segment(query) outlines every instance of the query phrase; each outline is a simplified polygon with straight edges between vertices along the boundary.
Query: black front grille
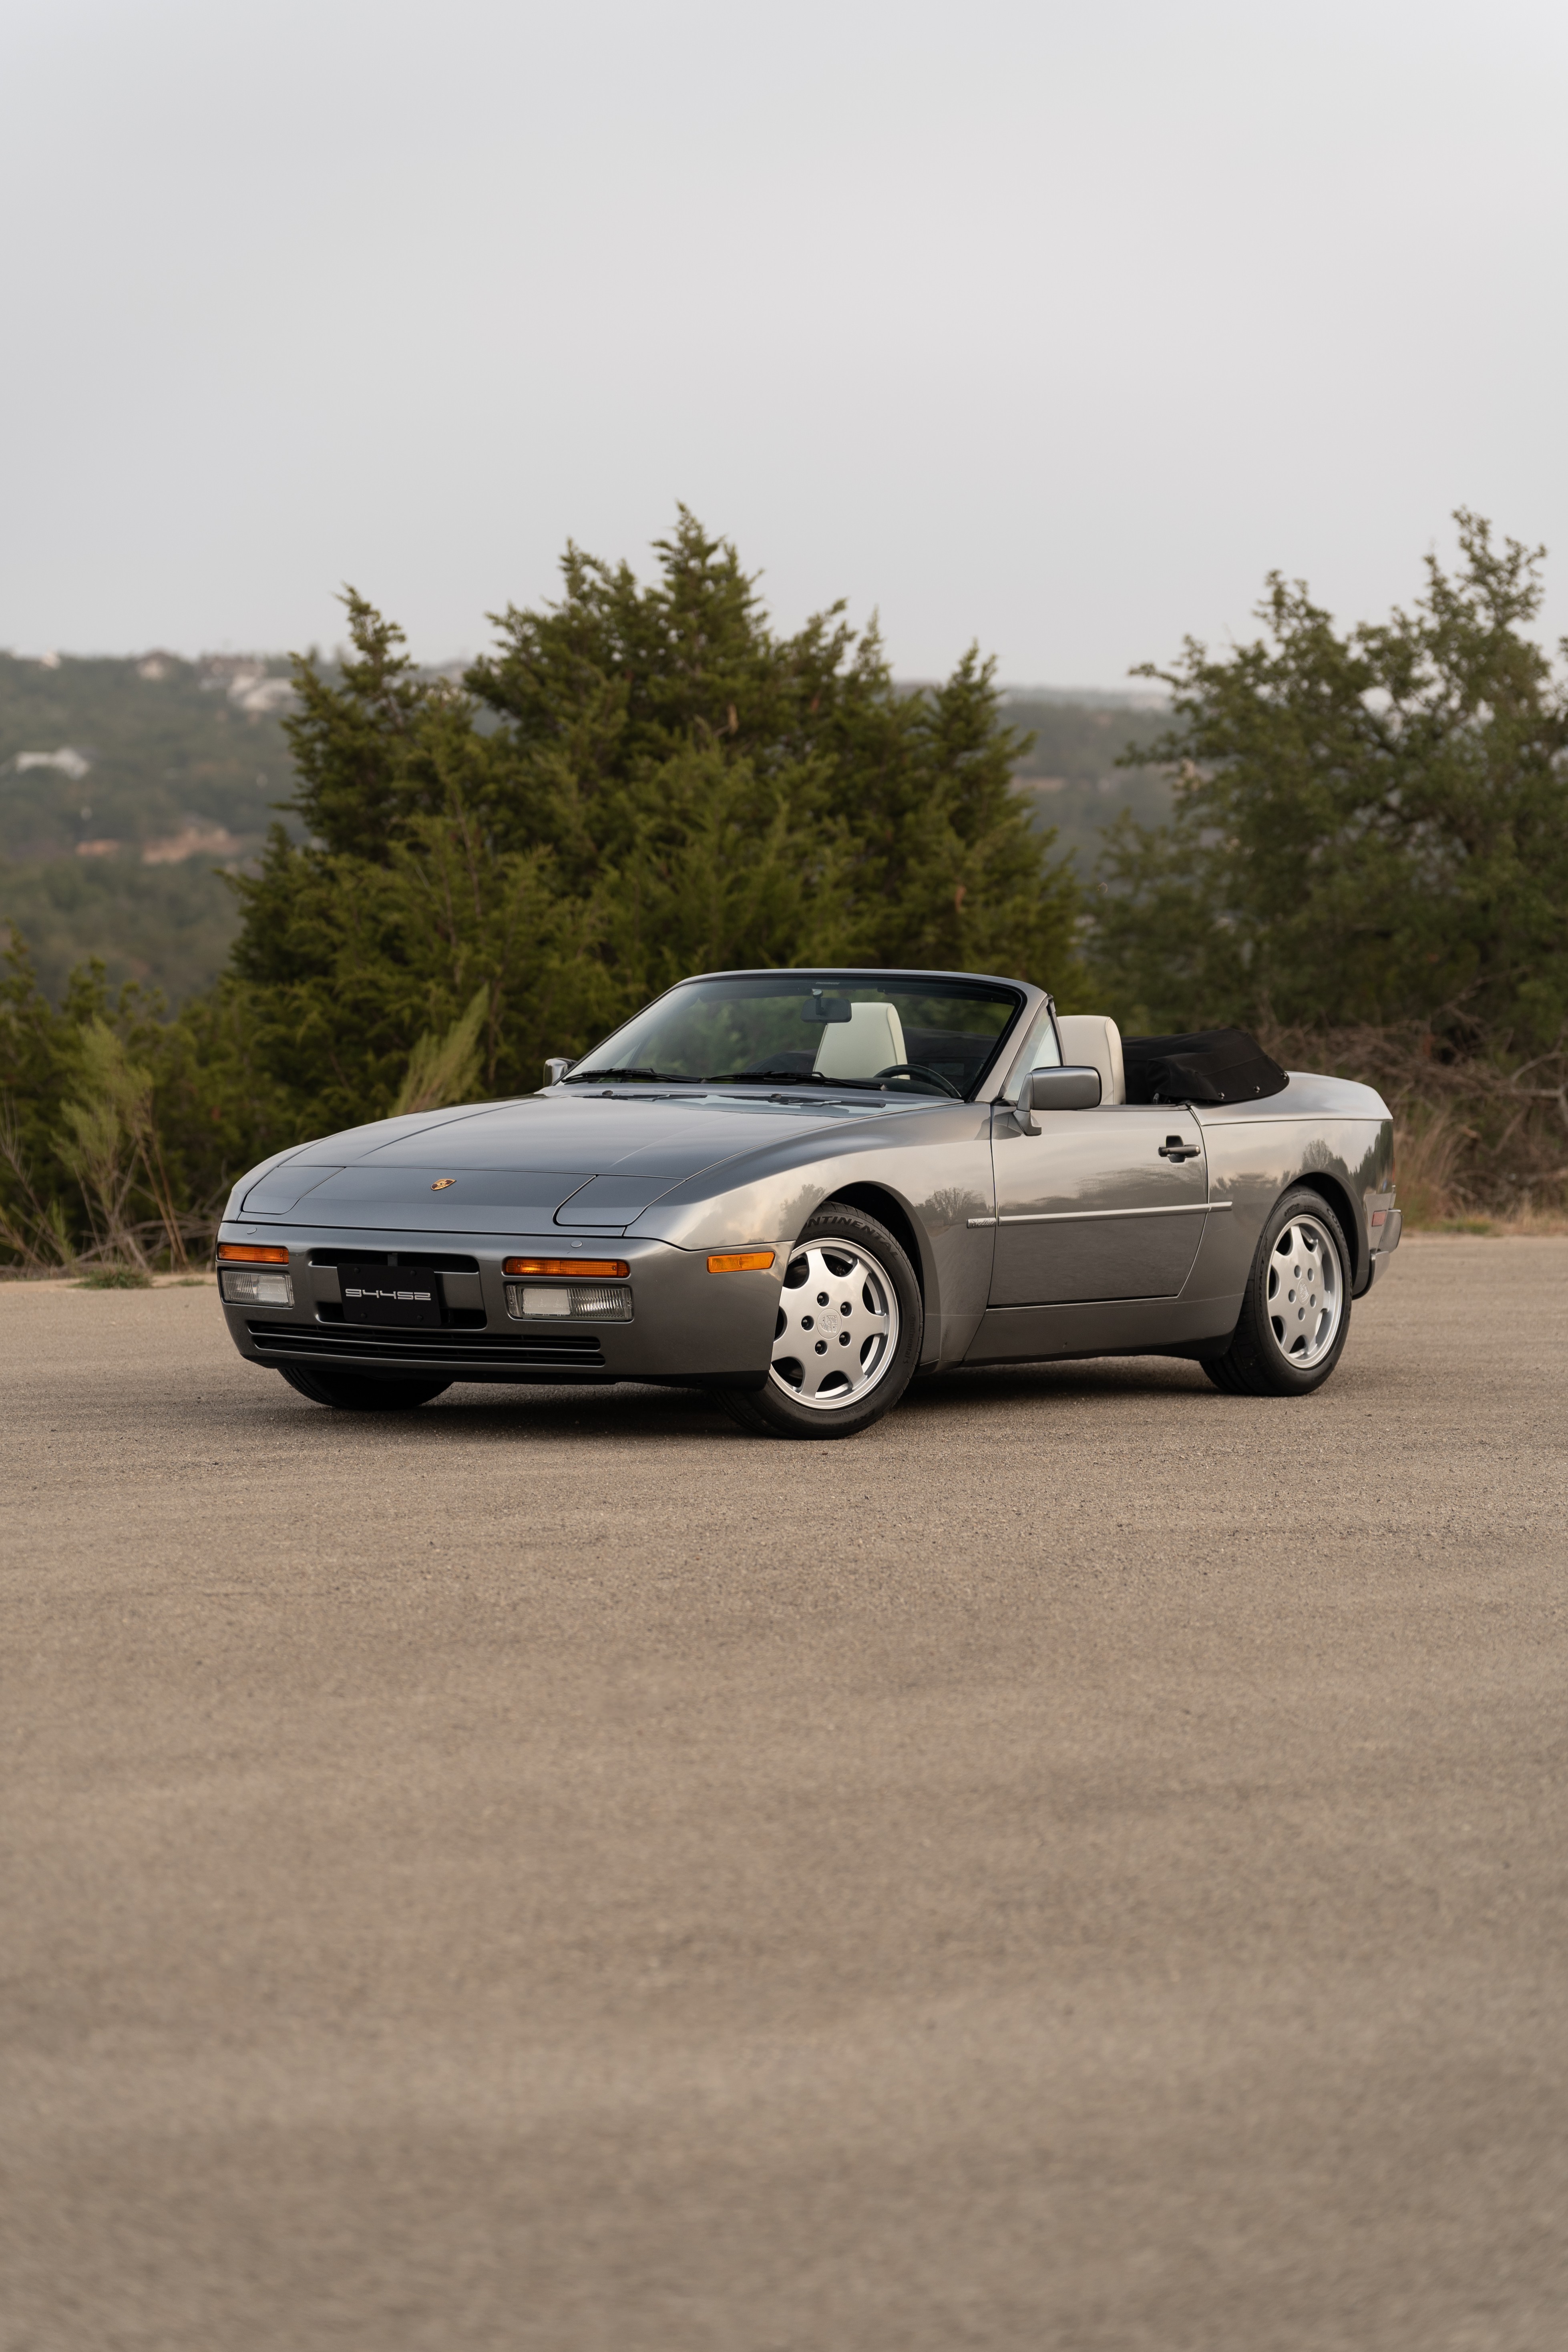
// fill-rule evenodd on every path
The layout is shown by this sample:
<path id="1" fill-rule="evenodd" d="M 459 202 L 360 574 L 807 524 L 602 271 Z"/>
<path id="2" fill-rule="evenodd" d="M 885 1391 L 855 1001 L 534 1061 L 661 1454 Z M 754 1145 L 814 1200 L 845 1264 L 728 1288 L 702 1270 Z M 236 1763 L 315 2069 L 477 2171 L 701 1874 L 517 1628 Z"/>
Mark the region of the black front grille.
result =
<path id="1" fill-rule="evenodd" d="M 258 1353 L 361 1364 L 381 1363 L 489 1367 L 555 1365 L 587 1369 L 603 1366 L 605 1359 L 598 1337 L 590 1332 L 553 1333 L 526 1336 L 429 1329 L 399 1334 L 361 1326 L 332 1328 L 253 1321 L 246 1327 Z"/>

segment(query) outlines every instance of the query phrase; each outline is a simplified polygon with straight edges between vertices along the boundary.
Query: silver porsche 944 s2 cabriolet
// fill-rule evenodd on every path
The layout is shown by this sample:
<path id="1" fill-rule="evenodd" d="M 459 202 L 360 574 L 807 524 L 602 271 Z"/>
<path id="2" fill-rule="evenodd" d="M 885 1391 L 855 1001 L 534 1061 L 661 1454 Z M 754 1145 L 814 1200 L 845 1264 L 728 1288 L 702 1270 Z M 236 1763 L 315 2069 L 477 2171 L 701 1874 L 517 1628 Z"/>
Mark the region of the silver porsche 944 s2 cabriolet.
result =
<path id="1" fill-rule="evenodd" d="M 797 1438 L 849 1435 L 887 1412 L 919 1370 L 1112 1354 L 1186 1356 L 1230 1392 L 1299 1397 L 1322 1384 L 1344 1349 L 1352 1310 L 1397 1246 L 1390 1112 L 1374 1090 L 1346 1080 L 1283 1071 L 1236 1030 L 1124 1041 L 1109 1018 L 1059 1015 L 1042 989 L 1005 978 L 883 970 L 744 971 L 683 981 L 531 1097 L 386 1119 L 275 1155 L 234 1187 L 216 1248 L 224 1310 L 239 1352 L 323 1405 L 405 1410 L 458 1382 L 648 1381 L 710 1389 L 747 1430 Z"/>

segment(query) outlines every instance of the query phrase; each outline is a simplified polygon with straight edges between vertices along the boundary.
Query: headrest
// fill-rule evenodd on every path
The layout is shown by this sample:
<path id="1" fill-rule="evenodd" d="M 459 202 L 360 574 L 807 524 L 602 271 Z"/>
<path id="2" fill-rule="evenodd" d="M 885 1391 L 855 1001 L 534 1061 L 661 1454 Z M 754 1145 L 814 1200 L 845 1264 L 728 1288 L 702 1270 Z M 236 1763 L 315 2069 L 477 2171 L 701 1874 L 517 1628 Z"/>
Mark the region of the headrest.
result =
<path id="1" fill-rule="evenodd" d="M 1083 1014 L 1057 1017 L 1065 1064 L 1098 1067 L 1101 1077 L 1103 1104 L 1123 1104 L 1128 1100 L 1121 1035 L 1117 1024 L 1107 1016 Z"/>
<path id="2" fill-rule="evenodd" d="M 813 1066 L 817 1074 L 829 1078 L 874 1078 L 880 1070 L 908 1059 L 899 1013 L 892 1004 L 872 1002 L 853 1003 L 849 1021 L 826 1024 Z"/>

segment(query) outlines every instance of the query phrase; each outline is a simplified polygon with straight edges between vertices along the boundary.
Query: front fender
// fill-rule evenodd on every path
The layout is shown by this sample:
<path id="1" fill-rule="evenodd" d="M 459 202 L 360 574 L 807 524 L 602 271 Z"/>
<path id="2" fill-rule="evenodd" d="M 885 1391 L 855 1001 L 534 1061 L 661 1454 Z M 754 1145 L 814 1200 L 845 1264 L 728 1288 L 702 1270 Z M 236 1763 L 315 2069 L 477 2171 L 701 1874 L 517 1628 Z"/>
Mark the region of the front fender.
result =
<path id="1" fill-rule="evenodd" d="M 796 1151 L 785 1146 L 740 1171 L 731 1166 L 679 1185 L 655 1203 L 627 1232 L 658 1236 L 691 1252 L 766 1246 L 784 1254 L 822 1202 L 848 1190 L 874 1214 L 876 1203 L 866 1195 L 882 1193 L 900 1210 L 916 1244 L 931 1350 L 950 1361 L 961 1328 L 983 1312 L 989 1285 L 994 1231 L 970 1222 L 994 1214 L 989 1106 L 954 1105 L 909 1121 L 891 1121 L 880 1132 L 861 1127 L 837 1149 L 824 1152 L 819 1134 Z"/>

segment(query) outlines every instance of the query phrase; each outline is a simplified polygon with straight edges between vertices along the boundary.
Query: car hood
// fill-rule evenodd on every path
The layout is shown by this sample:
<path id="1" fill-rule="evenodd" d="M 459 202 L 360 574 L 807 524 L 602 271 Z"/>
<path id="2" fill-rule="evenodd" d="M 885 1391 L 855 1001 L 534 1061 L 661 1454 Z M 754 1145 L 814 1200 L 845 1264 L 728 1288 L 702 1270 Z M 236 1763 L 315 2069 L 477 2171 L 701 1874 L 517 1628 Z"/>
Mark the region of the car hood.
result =
<path id="1" fill-rule="evenodd" d="M 807 1133 L 874 1121 L 919 1108 L 905 1100 L 772 1101 L 714 1095 L 665 1096 L 608 1092 L 590 1097 L 553 1089 L 534 1098 L 382 1121 L 307 1145 L 237 1185 L 229 1212 L 247 1219 L 286 1218 L 340 1227 L 394 1227 L 448 1234 L 563 1230 L 622 1233 L 666 1192 L 708 1170 Z"/>

